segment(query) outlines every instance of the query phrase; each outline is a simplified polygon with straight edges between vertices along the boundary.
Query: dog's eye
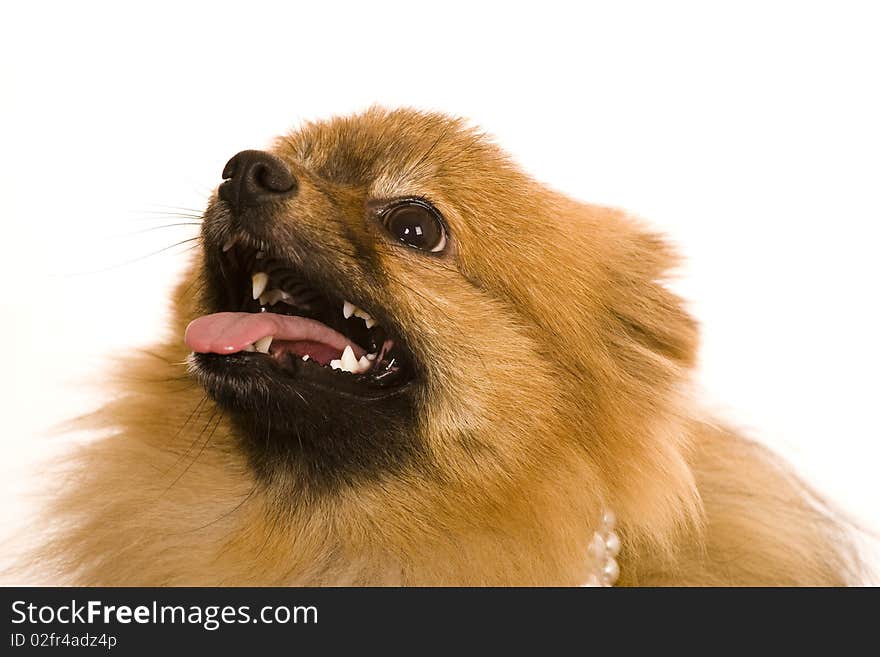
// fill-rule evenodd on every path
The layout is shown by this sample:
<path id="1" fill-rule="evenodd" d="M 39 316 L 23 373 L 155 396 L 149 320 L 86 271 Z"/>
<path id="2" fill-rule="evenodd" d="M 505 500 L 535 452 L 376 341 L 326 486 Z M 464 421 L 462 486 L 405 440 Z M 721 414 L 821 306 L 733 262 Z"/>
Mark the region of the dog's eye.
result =
<path id="1" fill-rule="evenodd" d="M 394 205 L 384 211 L 380 217 L 384 226 L 392 236 L 411 247 L 430 252 L 439 253 L 446 247 L 447 239 L 445 228 L 437 210 L 423 201 L 406 201 Z"/>

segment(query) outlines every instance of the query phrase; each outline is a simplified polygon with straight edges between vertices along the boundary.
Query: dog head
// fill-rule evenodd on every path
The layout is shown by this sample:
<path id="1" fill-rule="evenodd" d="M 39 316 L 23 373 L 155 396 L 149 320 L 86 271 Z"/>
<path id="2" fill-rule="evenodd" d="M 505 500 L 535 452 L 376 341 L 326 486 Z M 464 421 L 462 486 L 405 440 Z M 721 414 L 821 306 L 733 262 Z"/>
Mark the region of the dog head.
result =
<path id="1" fill-rule="evenodd" d="M 204 216 L 198 309 L 187 313 L 191 371 L 230 416 L 251 465 L 266 484 L 317 495 L 343 495 L 352 490 L 398 490 L 404 506 L 448 497 L 465 513 L 479 505 L 494 505 L 552 482 L 555 495 L 573 500 L 585 494 L 621 509 L 650 497 L 660 514 L 665 500 L 678 502 L 689 485 L 680 440 L 659 426 L 675 424 L 674 402 L 694 358 L 696 328 L 660 280 L 676 258 L 661 240 L 618 211 L 576 202 L 525 176 L 494 144 L 462 122 L 438 114 L 374 109 L 358 116 L 311 124 L 275 142 L 270 151 L 244 151 L 231 159 Z"/>

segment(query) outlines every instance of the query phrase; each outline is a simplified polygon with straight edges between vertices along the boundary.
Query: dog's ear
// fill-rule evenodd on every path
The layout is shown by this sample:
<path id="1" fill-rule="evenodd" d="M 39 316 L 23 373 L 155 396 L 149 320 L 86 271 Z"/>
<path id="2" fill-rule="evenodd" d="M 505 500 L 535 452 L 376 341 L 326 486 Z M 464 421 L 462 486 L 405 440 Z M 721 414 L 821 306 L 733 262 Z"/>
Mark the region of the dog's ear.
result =
<path id="1" fill-rule="evenodd" d="M 656 233 L 637 231 L 632 237 L 619 269 L 611 272 L 612 285 L 608 308 L 611 319 L 615 322 L 622 336 L 645 349 L 686 368 L 694 367 L 696 361 L 698 345 L 698 325 L 685 309 L 683 299 L 669 288 L 668 278 L 680 264 L 680 257 L 668 243 Z"/>
<path id="2" fill-rule="evenodd" d="M 667 369 L 670 364 L 677 370 L 693 367 L 696 361 L 698 342 L 698 326 L 686 310 L 683 301 L 668 285 L 669 277 L 680 264 L 680 256 L 663 237 L 645 227 L 638 219 L 614 209 L 567 201 L 554 203 L 539 227 L 530 226 L 533 232 L 528 241 L 532 271 L 516 270 L 509 275 L 508 290 L 517 297 L 517 307 L 530 309 L 534 322 L 548 330 L 548 337 L 560 339 L 562 354 L 581 354 L 586 343 L 593 347 L 585 356 L 597 353 L 596 348 L 604 345 L 614 367 L 637 368 L 643 362 L 648 368 L 642 372 L 648 377 L 651 363 Z M 510 254 L 509 262 L 516 262 L 515 254 Z"/>

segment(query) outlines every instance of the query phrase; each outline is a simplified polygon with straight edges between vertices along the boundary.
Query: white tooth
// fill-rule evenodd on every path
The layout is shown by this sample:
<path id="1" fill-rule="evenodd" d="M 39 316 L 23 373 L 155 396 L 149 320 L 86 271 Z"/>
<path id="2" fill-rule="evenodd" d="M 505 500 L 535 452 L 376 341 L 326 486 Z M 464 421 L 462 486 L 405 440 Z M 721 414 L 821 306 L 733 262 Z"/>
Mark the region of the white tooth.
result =
<path id="1" fill-rule="evenodd" d="M 359 308 L 355 307 L 353 315 L 364 320 L 368 329 L 373 326 L 377 324 L 370 314 L 363 310 Z"/>
<path id="2" fill-rule="evenodd" d="M 263 353 L 269 353 L 269 348 L 273 340 L 273 336 L 269 335 L 271 336 L 266 336 L 255 342 L 254 345 L 256 351 Z"/>
<path id="3" fill-rule="evenodd" d="M 332 369 L 337 370 L 342 369 L 342 361 L 338 359 L 335 359 L 330 361 L 330 365 Z"/>
<path id="4" fill-rule="evenodd" d="M 341 359 L 341 370 L 356 373 L 358 368 L 358 360 L 355 356 L 353 351 L 350 345 L 348 345 L 343 352 Z"/>
<path id="5" fill-rule="evenodd" d="M 252 283 L 253 299 L 258 299 L 265 289 L 268 283 L 269 277 L 265 272 L 258 272 L 253 274 L 252 279 Z"/>
<path id="6" fill-rule="evenodd" d="M 309 354 L 306 354 L 302 356 L 302 360 L 305 361 L 309 360 L 310 357 Z"/>
<path id="7" fill-rule="evenodd" d="M 343 308 L 343 315 L 345 319 L 349 318 L 354 314 L 357 309 L 355 305 L 348 301 L 344 301 Z"/>
<path id="8" fill-rule="evenodd" d="M 256 351 L 256 350 L 253 344 L 248 344 L 244 349 L 244 351 L 248 352 L 252 352 Z"/>
<path id="9" fill-rule="evenodd" d="M 369 361 L 375 361 L 377 357 L 377 353 L 369 353 L 365 355 L 365 358 Z"/>
<path id="10" fill-rule="evenodd" d="M 362 356 L 358 362 L 358 373 L 362 373 L 368 371 L 371 367 L 373 363 L 365 356 Z"/>
<path id="11" fill-rule="evenodd" d="M 223 246 L 222 250 L 224 253 L 229 251 L 236 243 L 238 239 L 237 235 L 229 238 Z"/>

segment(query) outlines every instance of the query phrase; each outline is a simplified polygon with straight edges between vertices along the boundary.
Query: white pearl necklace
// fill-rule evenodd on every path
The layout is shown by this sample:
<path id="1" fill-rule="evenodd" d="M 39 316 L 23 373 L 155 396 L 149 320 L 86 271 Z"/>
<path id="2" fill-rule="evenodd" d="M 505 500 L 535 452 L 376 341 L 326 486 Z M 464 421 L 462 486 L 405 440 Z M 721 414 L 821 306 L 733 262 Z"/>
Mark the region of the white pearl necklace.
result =
<path id="1" fill-rule="evenodd" d="M 620 538 L 614 530 L 616 522 L 615 514 L 609 510 L 605 510 L 602 514 L 599 527 L 594 533 L 588 548 L 588 553 L 594 566 L 594 571 L 582 586 L 587 587 L 611 587 L 617 581 L 619 574 L 619 567 L 616 559 L 621 547 Z"/>

